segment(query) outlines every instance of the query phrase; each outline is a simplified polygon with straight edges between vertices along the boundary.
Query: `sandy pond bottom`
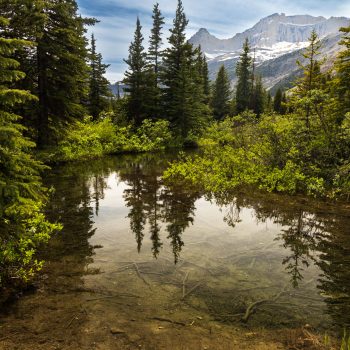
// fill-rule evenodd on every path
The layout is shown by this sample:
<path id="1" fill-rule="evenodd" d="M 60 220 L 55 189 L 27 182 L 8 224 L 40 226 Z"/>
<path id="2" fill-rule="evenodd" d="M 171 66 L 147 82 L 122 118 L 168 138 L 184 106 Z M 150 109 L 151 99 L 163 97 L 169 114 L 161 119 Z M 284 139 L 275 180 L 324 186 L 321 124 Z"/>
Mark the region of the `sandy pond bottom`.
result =
<path id="1" fill-rule="evenodd" d="M 349 323 L 349 233 L 350 221 L 349 208 L 301 201 L 287 202 L 285 197 L 241 193 L 225 198 L 217 198 L 179 187 L 165 187 L 159 176 L 168 158 L 121 157 L 105 159 L 95 163 L 61 167 L 52 171 L 47 180 L 48 185 L 55 185 L 56 191 L 49 208 L 49 216 L 64 223 L 64 230 L 52 239 L 49 248 L 41 253 L 47 263 L 33 290 L 5 307 L 0 314 L 0 350 L 100 349 L 194 349 L 319 349 L 316 339 L 312 338 L 311 333 L 323 334 L 325 330 L 338 329 Z"/>

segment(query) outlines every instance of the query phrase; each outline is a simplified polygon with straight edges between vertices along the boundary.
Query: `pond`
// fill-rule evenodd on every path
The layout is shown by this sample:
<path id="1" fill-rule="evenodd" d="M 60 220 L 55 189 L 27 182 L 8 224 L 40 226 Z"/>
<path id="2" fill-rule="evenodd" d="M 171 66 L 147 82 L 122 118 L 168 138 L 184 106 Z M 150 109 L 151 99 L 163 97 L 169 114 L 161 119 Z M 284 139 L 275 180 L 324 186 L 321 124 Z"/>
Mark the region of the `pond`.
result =
<path id="1" fill-rule="evenodd" d="M 305 198 L 284 196 L 246 189 L 215 195 L 178 184 L 165 185 L 160 176 L 175 154 L 146 154 L 121 156 L 57 166 L 45 177 L 46 184 L 55 188 L 48 210 L 51 220 L 60 221 L 65 227 L 40 254 L 47 261 L 43 272 L 35 283 L 36 287 L 8 305 L 0 317 L 0 349 L 263 349 L 287 349 L 301 341 L 301 335 L 337 331 L 350 326 L 350 205 L 323 202 Z"/>

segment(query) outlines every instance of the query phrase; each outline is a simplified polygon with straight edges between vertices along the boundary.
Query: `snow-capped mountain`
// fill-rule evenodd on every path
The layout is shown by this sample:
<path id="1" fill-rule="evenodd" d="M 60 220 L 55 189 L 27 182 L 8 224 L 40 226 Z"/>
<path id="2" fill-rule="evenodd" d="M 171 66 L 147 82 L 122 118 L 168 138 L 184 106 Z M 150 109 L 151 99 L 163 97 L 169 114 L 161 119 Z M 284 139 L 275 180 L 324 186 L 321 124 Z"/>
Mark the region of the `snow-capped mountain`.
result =
<path id="1" fill-rule="evenodd" d="M 195 46 L 201 46 L 202 50 L 206 55 L 208 60 L 210 75 L 211 79 L 215 79 L 216 74 L 220 66 L 223 64 L 230 70 L 230 76 L 234 83 L 235 77 L 234 68 L 241 52 L 242 46 L 246 38 L 248 38 L 257 67 L 264 64 L 265 71 L 268 71 L 268 65 L 284 61 L 277 59 L 295 52 L 300 56 L 300 50 L 308 46 L 308 39 L 313 29 L 316 30 L 320 38 L 324 39 L 328 38 L 327 45 L 332 44 L 332 52 L 338 51 L 336 42 L 334 38 L 339 36 L 339 28 L 348 26 L 350 23 L 350 19 L 345 17 L 331 17 L 327 19 L 321 16 L 315 17 L 308 15 L 302 15 L 288 16 L 276 13 L 260 20 L 257 24 L 241 33 L 238 33 L 231 38 L 227 39 L 218 39 L 204 28 L 202 28 L 188 41 Z M 268 84 L 268 88 L 272 87 L 271 82 L 278 83 L 278 77 L 273 77 Z"/>

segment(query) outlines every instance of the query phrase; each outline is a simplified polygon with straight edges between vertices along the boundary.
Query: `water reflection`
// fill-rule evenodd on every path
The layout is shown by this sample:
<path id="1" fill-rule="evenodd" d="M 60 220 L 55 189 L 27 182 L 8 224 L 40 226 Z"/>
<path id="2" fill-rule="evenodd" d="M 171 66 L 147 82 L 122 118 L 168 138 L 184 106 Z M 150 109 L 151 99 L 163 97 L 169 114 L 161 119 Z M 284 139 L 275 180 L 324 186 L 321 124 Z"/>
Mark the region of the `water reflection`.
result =
<path id="1" fill-rule="evenodd" d="M 128 217 L 130 221 L 130 228 L 134 232 L 138 251 L 140 252 L 145 233 L 144 233 L 147 223 L 152 245 L 152 252 L 154 257 L 157 258 L 163 244 L 160 237 L 161 224 L 164 224 L 167 232 L 167 238 L 170 242 L 172 249 L 175 263 L 177 263 L 183 245 L 182 234 L 193 222 L 195 214 L 195 202 L 200 196 L 199 191 L 189 191 L 175 184 L 167 187 L 163 186 L 160 176 L 165 168 L 167 161 L 165 158 L 163 162 L 157 162 L 151 157 L 146 157 L 136 162 L 125 160 L 126 163 L 119 174 L 120 180 L 129 186 L 124 191 L 123 197 L 126 205 L 129 209 Z"/>
<path id="2" fill-rule="evenodd" d="M 350 214 L 347 206 L 338 207 L 334 204 L 324 204 L 311 200 L 300 199 L 300 200 L 272 194 L 267 196 L 257 193 L 253 195 L 249 192 L 229 194 L 221 194 L 214 197 L 218 205 L 229 208 L 224 220 L 232 226 L 241 221 L 239 215 L 241 206 L 248 207 L 254 209 L 254 216 L 257 222 L 264 222 L 269 219 L 282 226 L 280 232 L 276 238 L 285 250 L 285 256 L 281 262 L 287 272 L 291 277 L 291 285 L 296 289 L 302 280 L 306 269 L 312 264 L 318 266 L 321 272 L 317 278 L 319 292 L 325 299 L 329 312 L 337 326 L 350 327 Z"/>
<path id="3" fill-rule="evenodd" d="M 240 260 L 244 266 L 244 271 L 253 271 L 264 266 L 266 274 L 275 277 L 273 269 L 278 265 L 283 267 L 292 287 L 305 286 L 311 279 L 308 270 L 317 268 L 318 275 L 313 278 L 313 283 L 317 284 L 318 294 L 325 303 L 334 323 L 343 326 L 350 326 L 350 218 L 348 207 L 325 204 L 311 200 L 293 198 L 245 190 L 241 190 L 234 193 L 206 194 L 196 189 L 190 189 L 178 184 L 172 184 L 165 186 L 160 177 L 169 160 L 169 156 L 147 155 L 112 158 L 79 165 L 69 165 L 56 170 L 48 182 L 55 186 L 56 190 L 49 212 L 52 218 L 63 222 L 65 229 L 60 237 L 55 240 L 57 259 L 69 256 L 75 260 L 74 264 L 78 277 L 86 273 L 86 267 L 92 260 L 95 248 L 88 243 L 95 232 L 93 215 L 100 215 L 100 206 L 109 190 L 106 182 L 113 174 L 124 187 L 122 199 L 128 211 L 127 216 L 130 228 L 135 238 L 137 251 L 141 252 L 143 243 L 147 237 L 151 242 L 151 252 L 155 258 L 160 256 L 164 242 L 161 233 L 165 231 L 165 236 L 170 245 L 175 263 L 181 259 L 181 253 L 185 246 L 190 251 L 191 245 L 186 245 L 186 232 L 194 224 L 198 207 L 197 200 L 203 197 L 212 203 L 213 210 L 220 208 L 222 212 L 221 218 L 234 233 L 247 219 L 244 215 L 249 208 L 252 218 L 257 224 L 272 222 L 279 231 L 275 238 L 275 243 L 280 245 L 276 265 L 268 266 L 277 257 L 269 256 L 269 250 L 258 250 L 255 256 L 245 256 L 243 249 L 239 245 L 223 263 L 231 262 L 232 268 L 216 267 L 216 279 L 223 270 L 225 279 Z M 236 300 L 237 310 L 241 312 L 240 308 L 246 301 Z M 263 257 L 266 261 L 259 263 Z M 254 289 L 253 285 L 247 289 Z M 216 259 L 222 258 L 219 254 Z"/>

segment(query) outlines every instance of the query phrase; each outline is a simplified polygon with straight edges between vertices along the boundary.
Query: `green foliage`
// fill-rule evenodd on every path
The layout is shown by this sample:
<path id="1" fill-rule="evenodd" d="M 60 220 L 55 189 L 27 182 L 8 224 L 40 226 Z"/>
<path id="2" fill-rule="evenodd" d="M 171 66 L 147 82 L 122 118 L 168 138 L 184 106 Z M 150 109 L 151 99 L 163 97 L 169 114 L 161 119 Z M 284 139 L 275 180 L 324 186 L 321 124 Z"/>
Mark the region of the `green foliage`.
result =
<path id="1" fill-rule="evenodd" d="M 174 21 L 173 26 L 170 30 L 171 34 L 168 39 L 169 47 L 163 53 L 163 61 L 161 75 L 161 79 L 163 95 L 164 114 L 170 122 L 176 133 L 184 140 L 191 134 L 197 134 L 202 130 L 204 125 L 208 120 L 209 111 L 207 106 L 206 83 L 206 63 L 199 49 L 194 49 L 192 45 L 186 41 L 185 29 L 188 23 L 181 0 L 179 0 Z"/>
<path id="2" fill-rule="evenodd" d="M 219 120 L 222 119 L 228 115 L 230 108 L 230 96 L 231 98 L 230 84 L 226 70 L 223 64 L 220 68 L 213 86 L 213 91 L 212 96 L 211 105 L 213 112 L 214 117 Z"/>
<path id="3" fill-rule="evenodd" d="M 236 73 L 238 80 L 236 88 L 236 110 L 238 114 L 248 109 L 250 105 L 251 95 L 252 81 L 251 83 L 252 76 L 251 72 L 252 66 L 252 60 L 250 56 L 250 49 L 248 39 L 246 39 L 243 47 L 243 51 L 241 55 L 240 54 L 240 59 L 236 66 Z"/>
<path id="4" fill-rule="evenodd" d="M 111 154 L 127 152 L 141 152 L 162 150 L 170 143 L 172 136 L 169 130 L 169 122 L 162 120 L 158 121 L 144 120 L 135 133 L 131 125 L 118 127 L 112 122 L 111 116 L 107 115 L 102 119 L 95 121 L 88 117 L 82 121 L 78 121 L 67 129 L 66 136 L 59 144 L 55 152 L 51 156 L 45 155 L 47 157 L 51 157 L 51 161 L 67 161 L 99 157 L 107 154 Z"/>
<path id="5" fill-rule="evenodd" d="M 21 40 L 0 38 L 0 175 L 0 287 L 12 283 L 27 281 L 42 266 L 42 262 L 36 259 L 35 254 L 39 245 L 48 241 L 51 233 L 60 227 L 46 221 L 42 211 L 45 200 L 45 191 L 41 183 L 40 173 L 45 167 L 31 156 L 31 150 L 35 145 L 23 135 L 25 129 L 19 122 L 21 118 L 12 111 L 16 105 L 23 105 L 26 101 L 36 99 L 26 91 L 12 88 L 13 84 L 24 76 L 18 69 L 19 63 L 15 60 L 8 57 L 18 49 L 30 43 Z M 0 16 L 0 24 L 1 28 L 9 23 Z"/>
<path id="6" fill-rule="evenodd" d="M 254 76 L 254 80 L 251 93 L 251 108 L 254 113 L 259 117 L 264 112 L 266 103 L 266 91 L 263 85 L 261 76 Z"/>
<path id="7" fill-rule="evenodd" d="M 90 113 L 94 119 L 97 119 L 101 112 L 108 110 L 108 98 L 111 94 L 109 88 L 109 82 L 104 76 L 109 65 L 103 64 L 102 61 L 102 55 L 96 52 L 96 41 L 94 36 L 92 33 L 91 40 L 90 57 L 89 64 L 90 68 L 89 77 L 89 102 L 88 104 Z"/>
<path id="8" fill-rule="evenodd" d="M 134 35 L 134 39 L 129 48 L 129 56 L 127 60 L 123 60 L 128 64 L 128 69 L 125 73 L 124 83 L 128 86 L 125 90 L 128 94 L 127 100 L 128 102 L 128 115 L 129 121 L 133 122 L 136 127 L 140 126 L 143 120 L 147 118 L 149 110 L 148 111 L 149 104 L 148 106 L 149 99 L 154 91 L 154 75 L 147 63 L 147 55 L 142 45 L 143 39 L 141 29 L 142 29 L 139 18 L 137 18 L 136 27 Z"/>
<path id="9" fill-rule="evenodd" d="M 337 120 L 342 120 L 342 119 L 346 113 L 350 112 L 350 26 L 345 28 L 341 28 L 340 30 L 343 34 L 342 39 L 339 44 L 342 45 L 342 50 L 339 54 L 337 59 L 335 63 L 335 76 L 332 82 L 332 94 L 335 98 L 336 102 L 336 110 Z"/>
<path id="10" fill-rule="evenodd" d="M 165 179 L 178 178 L 200 185 L 206 190 L 215 191 L 229 190 L 240 185 L 253 185 L 268 191 L 285 192 L 292 194 L 303 193 L 314 196 L 341 197 L 350 199 L 350 114 L 342 114 L 344 104 L 337 103 L 337 97 L 332 97 L 334 86 L 342 86 L 338 74 L 329 82 L 330 77 L 321 73 L 320 64 L 317 60 L 320 46 L 317 35 L 314 31 L 310 37 L 310 45 L 302 55 L 308 60 L 303 67 L 305 75 L 296 82 L 296 86 L 290 93 L 290 107 L 294 112 L 286 115 L 266 114 L 259 117 L 246 111 L 235 117 L 210 126 L 199 143 L 206 146 L 204 155 L 185 159 L 172 165 L 165 173 Z M 248 76 L 249 66 L 249 48 L 247 41 L 238 68 Z M 285 98 L 280 90 L 275 98 L 275 110 L 285 113 Z M 335 65 L 339 75 L 339 64 L 344 68 L 344 57 L 343 53 Z M 344 39 L 341 43 L 347 45 L 348 41 Z M 237 103 L 241 92 L 239 89 L 237 99 Z"/>
<path id="11" fill-rule="evenodd" d="M 161 89 L 159 85 L 159 79 L 160 81 L 159 73 L 162 54 L 161 48 L 162 44 L 161 31 L 164 23 L 164 19 L 159 8 L 159 4 L 157 2 L 153 8 L 153 15 L 152 13 L 153 24 L 149 41 L 149 48 L 147 56 L 148 62 L 151 69 L 150 76 L 150 87 L 153 87 L 153 91 L 149 94 L 148 99 L 150 99 L 146 102 L 149 112 L 149 116 L 156 119 L 159 118 L 161 111 Z"/>
<path id="12" fill-rule="evenodd" d="M 328 196 L 333 197 L 343 195 L 347 196 L 349 192 L 349 165 L 348 160 L 330 169 L 318 159 L 307 155 L 318 153 L 320 158 L 325 157 L 321 152 L 327 152 L 324 148 L 324 135 L 320 133 L 315 134 L 311 143 L 305 142 L 304 133 L 300 131 L 304 122 L 294 115 L 281 116 L 275 115 L 263 115 L 258 123 L 255 117 L 244 114 L 213 124 L 207 130 L 204 137 L 200 140 L 200 144 L 206 147 L 203 155 L 184 159 L 174 163 L 164 174 L 166 179 L 179 178 L 201 186 L 208 191 L 220 191 L 229 190 L 241 185 L 253 185 L 268 191 L 285 192 L 292 194 L 299 193 L 305 193 L 315 196 Z"/>

